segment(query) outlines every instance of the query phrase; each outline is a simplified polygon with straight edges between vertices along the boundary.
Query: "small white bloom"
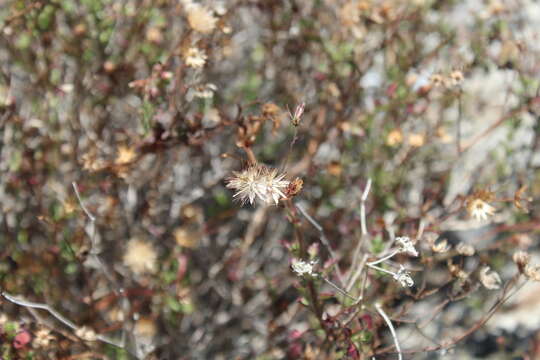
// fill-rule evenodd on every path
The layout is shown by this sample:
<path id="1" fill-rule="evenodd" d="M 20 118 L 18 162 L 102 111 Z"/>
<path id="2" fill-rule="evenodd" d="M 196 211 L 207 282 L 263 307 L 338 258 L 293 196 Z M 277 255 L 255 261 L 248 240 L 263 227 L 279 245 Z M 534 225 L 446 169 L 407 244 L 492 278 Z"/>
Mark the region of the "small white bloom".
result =
<path id="1" fill-rule="evenodd" d="M 491 271 L 489 266 L 485 266 L 480 272 L 479 277 L 480 281 L 483 285 L 485 287 L 490 290 L 495 290 L 500 288 L 501 280 L 499 276 L 495 271 Z"/>
<path id="2" fill-rule="evenodd" d="M 86 341 L 96 341 L 97 337 L 97 335 L 94 330 L 88 327 L 84 326 L 81 327 L 75 330 L 75 335 L 82 339 Z"/>
<path id="3" fill-rule="evenodd" d="M 316 261 L 306 262 L 302 260 L 297 259 L 293 259 L 291 266 L 293 271 L 299 276 L 301 277 L 307 275 L 312 276 L 316 276 L 316 273 L 313 272 L 313 268 L 316 263 Z"/>
<path id="4" fill-rule="evenodd" d="M 418 253 L 409 237 L 404 236 L 406 237 L 397 237 L 396 240 L 397 245 L 398 243 L 399 251 L 401 252 L 405 252 L 411 255 L 412 256 L 417 257 Z"/>
<path id="5" fill-rule="evenodd" d="M 540 281 L 540 266 L 538 265 L 532 266 L 534 265 L 526 265 L 525 268 L 524 272 L 527 278 L 532 280 L 535 281 Z"/>
<path id="6" fill-rule="evenodd" d="M 256 198 L 265 204 L 271 204 L 273 203 L 277 205 L 280 199 L 288 198 L 283 192 L 287 187 L 290 181 L 284 180 L 285 174 L 279 174 L 276 169 L 271 169 L 263 165 L 254 165 L 240 172 L 234 172 L 232 177 L 228 180 L 227 187 L 237 190 L 234 197 L 238 197 L 244 204 L 248 201 L 252 204 Z"/>
<path id="7" fill-rule="evenodd" d="M 218 89 L 217 88 L 214 84 L 209 83 L 207 84 L 201 85 L 194 88 L 194 90 L 193 95 L 196 97 L 206 99 L 211 98 L 214 96 L 214 92 Z"/>
<path id="8" fill-rule="evenodd" d="M 469 212 L 471 217 L 475 218 L 477 220 L 487 220 L 489 216 L 493 215 L 496 209 L 483 200 L 477 198 L 473 200 L 468 204 L 467 208 Z"/>
<path id="9" fill-rule="evenodd" d="M 474 255 L 475 251 L 474 247 L 469 244 L 463 243 L 465 242 L 460 242 L 457 246 L 456 248 L 457 252 L 461 255 L 467 256 L 471 256 Z"/>
<path id="10" fill-rule="evenodd" d="M 186 65 L 195 68 L 201 68 L 205 65 L 207 58 L 206 54 L 202 51 L 195 47 L 192 47 L 188 49 L 184 55 L 184 58 Z"/>
<path id="11" fill-rule="evenodd" d="M 400 265 L 400 268 L 398 272 L 393 276 L 394 280 L 398 281 L 402 287 L 411 287 L 415 284 L 409 273 L 403 266 L 404 265 Z"/>

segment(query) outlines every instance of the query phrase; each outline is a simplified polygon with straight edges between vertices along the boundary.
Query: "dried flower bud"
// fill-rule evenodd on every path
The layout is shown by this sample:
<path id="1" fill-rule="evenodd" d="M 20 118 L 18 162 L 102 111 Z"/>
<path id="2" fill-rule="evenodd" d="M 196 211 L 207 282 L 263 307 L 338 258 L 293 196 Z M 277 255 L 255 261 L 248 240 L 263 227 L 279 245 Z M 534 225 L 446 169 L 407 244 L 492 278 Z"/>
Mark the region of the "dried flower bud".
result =
<path id="1" fill-rule="evenodd" d="M 525 268 L 524 273 L 528 279 L 535 281 L 540 281 L 540 266 L 538 265 L 533 266 L 529 265 L 528 264 Z"/>
<path id="2" fill-rule="evenodd" d="M 303 184 L 303 180 L 297 177 L 292 181 L 289 183 L 286 189 L 285 193 L 288 198 L 295 196 L 302 190 Z"/>
<path id="3" fill-rule="evenodd" d="M 474 247 L 470 245 L 463 242 L 460 242 L 457 246 L 456 248 L 457 252 L 461 255 L 467 256 L 471 256 L 474 255 L 475 251 Z"/>
<path id="4" fill-rule="evenodd" d="M 444 239 L 439 242 L 435 244 L 435 242 L 431 247 L 433 252 L 438 253 L 442 253 L 447 252 L 450 248 L 450 246 L 448 244 L 446 239 Z"/>
<path id="5" fill-rule="evenodd" d="M 292 123 L 294 126 L 298 126 L 300 122 L 305 109 L 305 104 L 303 101 L 301 104 L 297 105 L 297 106 L 293 115 L 291 115 L 291 119 Z"/>
<path id="6" fill-rule="evenodd" d="M 513 254 L 513 260 L 516 264 L 517 265 L 520 272 L 520 273 L 524 273 L 525 269 L 528 265 L 530 261 L 530 254 L 524 251 L 519 251 Z"/>
<path id="7" fill-rule="evenodd" d="M 84 326 L 79 328 L 75 331 L 75 335 L 80 338 L 86 341 L 94 341 L 97 339 L 97 335 L 94 330 L 88 327 Z"/>
<path id="8" fill-rule="evenodd" d="M 485 266 L 480 272 L 479 277 L 480 281 L 484 287 L 490 290 L 494 290 L 499 289 L 502 282 L 500 277 L 495 271 L 491 271 L 489 266 Z"/>
<path id="9" fill-rule="evenodd" d="M 386 140 L 386 144 L 389 146 L 393 147 L 402 143 L 403 141 L 403 135 L 400 129 L 395 129 L 391 131 L 387 134 Z"/>

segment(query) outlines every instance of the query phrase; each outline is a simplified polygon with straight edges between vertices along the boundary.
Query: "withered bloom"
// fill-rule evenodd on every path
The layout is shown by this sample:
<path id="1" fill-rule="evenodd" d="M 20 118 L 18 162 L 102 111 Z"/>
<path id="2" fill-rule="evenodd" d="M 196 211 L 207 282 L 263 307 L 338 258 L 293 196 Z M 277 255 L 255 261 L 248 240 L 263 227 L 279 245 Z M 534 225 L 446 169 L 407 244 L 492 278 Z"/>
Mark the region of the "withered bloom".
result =
<path id="1" fill-rule="evenodd" d="M 284 193 L 289 185 L 289 181 L 285 180 L 285 174 L 279 172 L 275 169 L 271 169 L 263 165 L 258 164 L 250 166 L 244 170 L 239 172 L 233 172 L 233 176 L 227 180 L 227 187 L 236 190 L 234 197 L 237 198 L 244 204 L 249 201 L 251 205 L 256 198 L 263 203 L 269 205 L 273 203 L 277 205 L 280 199 L 288 198 Z"/>

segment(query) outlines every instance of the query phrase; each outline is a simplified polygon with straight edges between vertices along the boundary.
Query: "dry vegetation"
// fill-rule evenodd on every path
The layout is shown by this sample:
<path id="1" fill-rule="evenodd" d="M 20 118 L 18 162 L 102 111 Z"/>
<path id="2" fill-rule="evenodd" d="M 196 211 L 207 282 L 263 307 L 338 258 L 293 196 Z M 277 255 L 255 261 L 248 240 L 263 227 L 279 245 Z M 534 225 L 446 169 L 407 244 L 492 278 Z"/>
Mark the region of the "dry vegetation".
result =
<path id="1" fill-rule="evenodd" d="M 3 0 L 0 5 L 0 246 L 0 358 L 5 359 L 425 359 L 448 358 L 539 359 L 540 353 L 539 279 L 540 113 L 540 5 L 530 0 L 290 0 L 206 0 Z"/>

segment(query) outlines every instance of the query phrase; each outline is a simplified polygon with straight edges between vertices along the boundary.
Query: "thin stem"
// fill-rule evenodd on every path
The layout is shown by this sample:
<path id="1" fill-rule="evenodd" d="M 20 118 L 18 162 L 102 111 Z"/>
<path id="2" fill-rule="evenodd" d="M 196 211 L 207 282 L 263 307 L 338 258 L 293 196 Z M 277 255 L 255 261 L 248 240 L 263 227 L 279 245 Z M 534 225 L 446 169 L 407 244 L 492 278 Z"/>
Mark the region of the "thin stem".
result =
<path id="1" fill-rule="evenodd" d="M 372 265 L 369 263 L 367 263 L 367 266 L 371 268 L 382 272 L 393 276 L 394 277 L 397 275 L 393 272 L 377 266 L 373 265 Z"/>
<path id="2" fill-rule="evenodd" d="M 340 293 L 345 296 L 355 301 L 359 300 L 348 293 L 344 290 L 339 287 L 328 279 L 324 277 L 321 277 L 326 283 L 330 285 Z"/>
<path id="3" fill-rule="evenodd" d="M 402 355 L 400 347 L 396 333 L 391 321 L 387 315 L 383 310 L 381 304 L 377 303 L 376 302 L 375 307 L 380 316 L 384 319 L 386 323 L 389 328 L 394 341 L 398 356 L 398 360 L 402 360 Z"/>
<path id="4" fill-rule="evenodd" d="M 299 247 L 300 251 L 300 257 L 304 259 L 308 259 L 307 244 L 305 243 L 305 239 L 301 230 L 301 224 L 298 218 L 296 209 L 291 199 L 287 199 L 285 203 L 289 211 L 290 215 L 291 222 L 294 227 L 294 231 L 295 237 L 298 242 Z M 307 286 L 309 293 L 309 301 L 318 320 L 321 327 L 326 333 L 327 329 L 322 317 L 323 313 L 322 307 L 319 302 L 313 279 L 309 278 L 307 281 Z"/>
<path id="5" fill-rule="evenodd" d="M 343 287 L 343 280 L 341 271 L 339 266 L 338 259 L 335 253 L 331 247 L 325 235 L 322 227 L 314 218 L 310 216 L 304 208 L 299 204 L 295 202 L 295 206 L 300 212 L 308 221 L 313 227 L 315 227 L 320 234 L 320 240 L 323 245 L 327 250 L 332 260 L 337 272 L 339 282 Z"/>
<path id="6" fill-rule="evenodd" d="M 95 222 L 95 218 L 86 207 L 83 202 L 79 192 L 78 189 L 76 182 L 72 182 L 72 186 L 81 207 L 87 216 L 90 220 L 90 221 Z"/>
<path id="7" fill-rule="evenodd" d="M 371 187 L 372 181 L 370 177 L 368 180 L 362 196 L 361 199 L 361 206 L 360 210 L 361 222 L 362 235 L 367 235 L 366 215 L 365 212 L 365 203 Z"/>
<path id="8" fill-rule="evenodd" d="M 372 262 L 368 262 L 367 264 L 368 266 L 372 266 L 378 264 L 387 260 L 391 258 L 400 252 L 400 250 L 395 250 L 388 255 L 384 257 Z"/>
<path id="9" fill-rule="evenodd" d="M 33 309 L 39 309 L 44 310 L 51 314 L 55 318 L 62 323 L 73 330 L 80 329 L 77 325 L 65 317 L 57 311 L 48 305 L 43 303 L 39 303 L 28 301 L 24 299 L 18 298 L 12 295 L 5 292 L 1 292 L 0 295 L 7 300 L 17 305 L 28 308 Z M 119 342 L 115 341 L 108 337 L 103 335 L 97 334 L 95 339 L 120 348 L 124 348 L 124 344 Z"/>
<path id="10" fill-rule="evenodd" d="M 245 151 L 248 158 L 248 160 L 251 165 L 256 165 L 257 163 L 257 161 L 253 151 L 250 147 L 243 147 L 244 151 Z"/>

